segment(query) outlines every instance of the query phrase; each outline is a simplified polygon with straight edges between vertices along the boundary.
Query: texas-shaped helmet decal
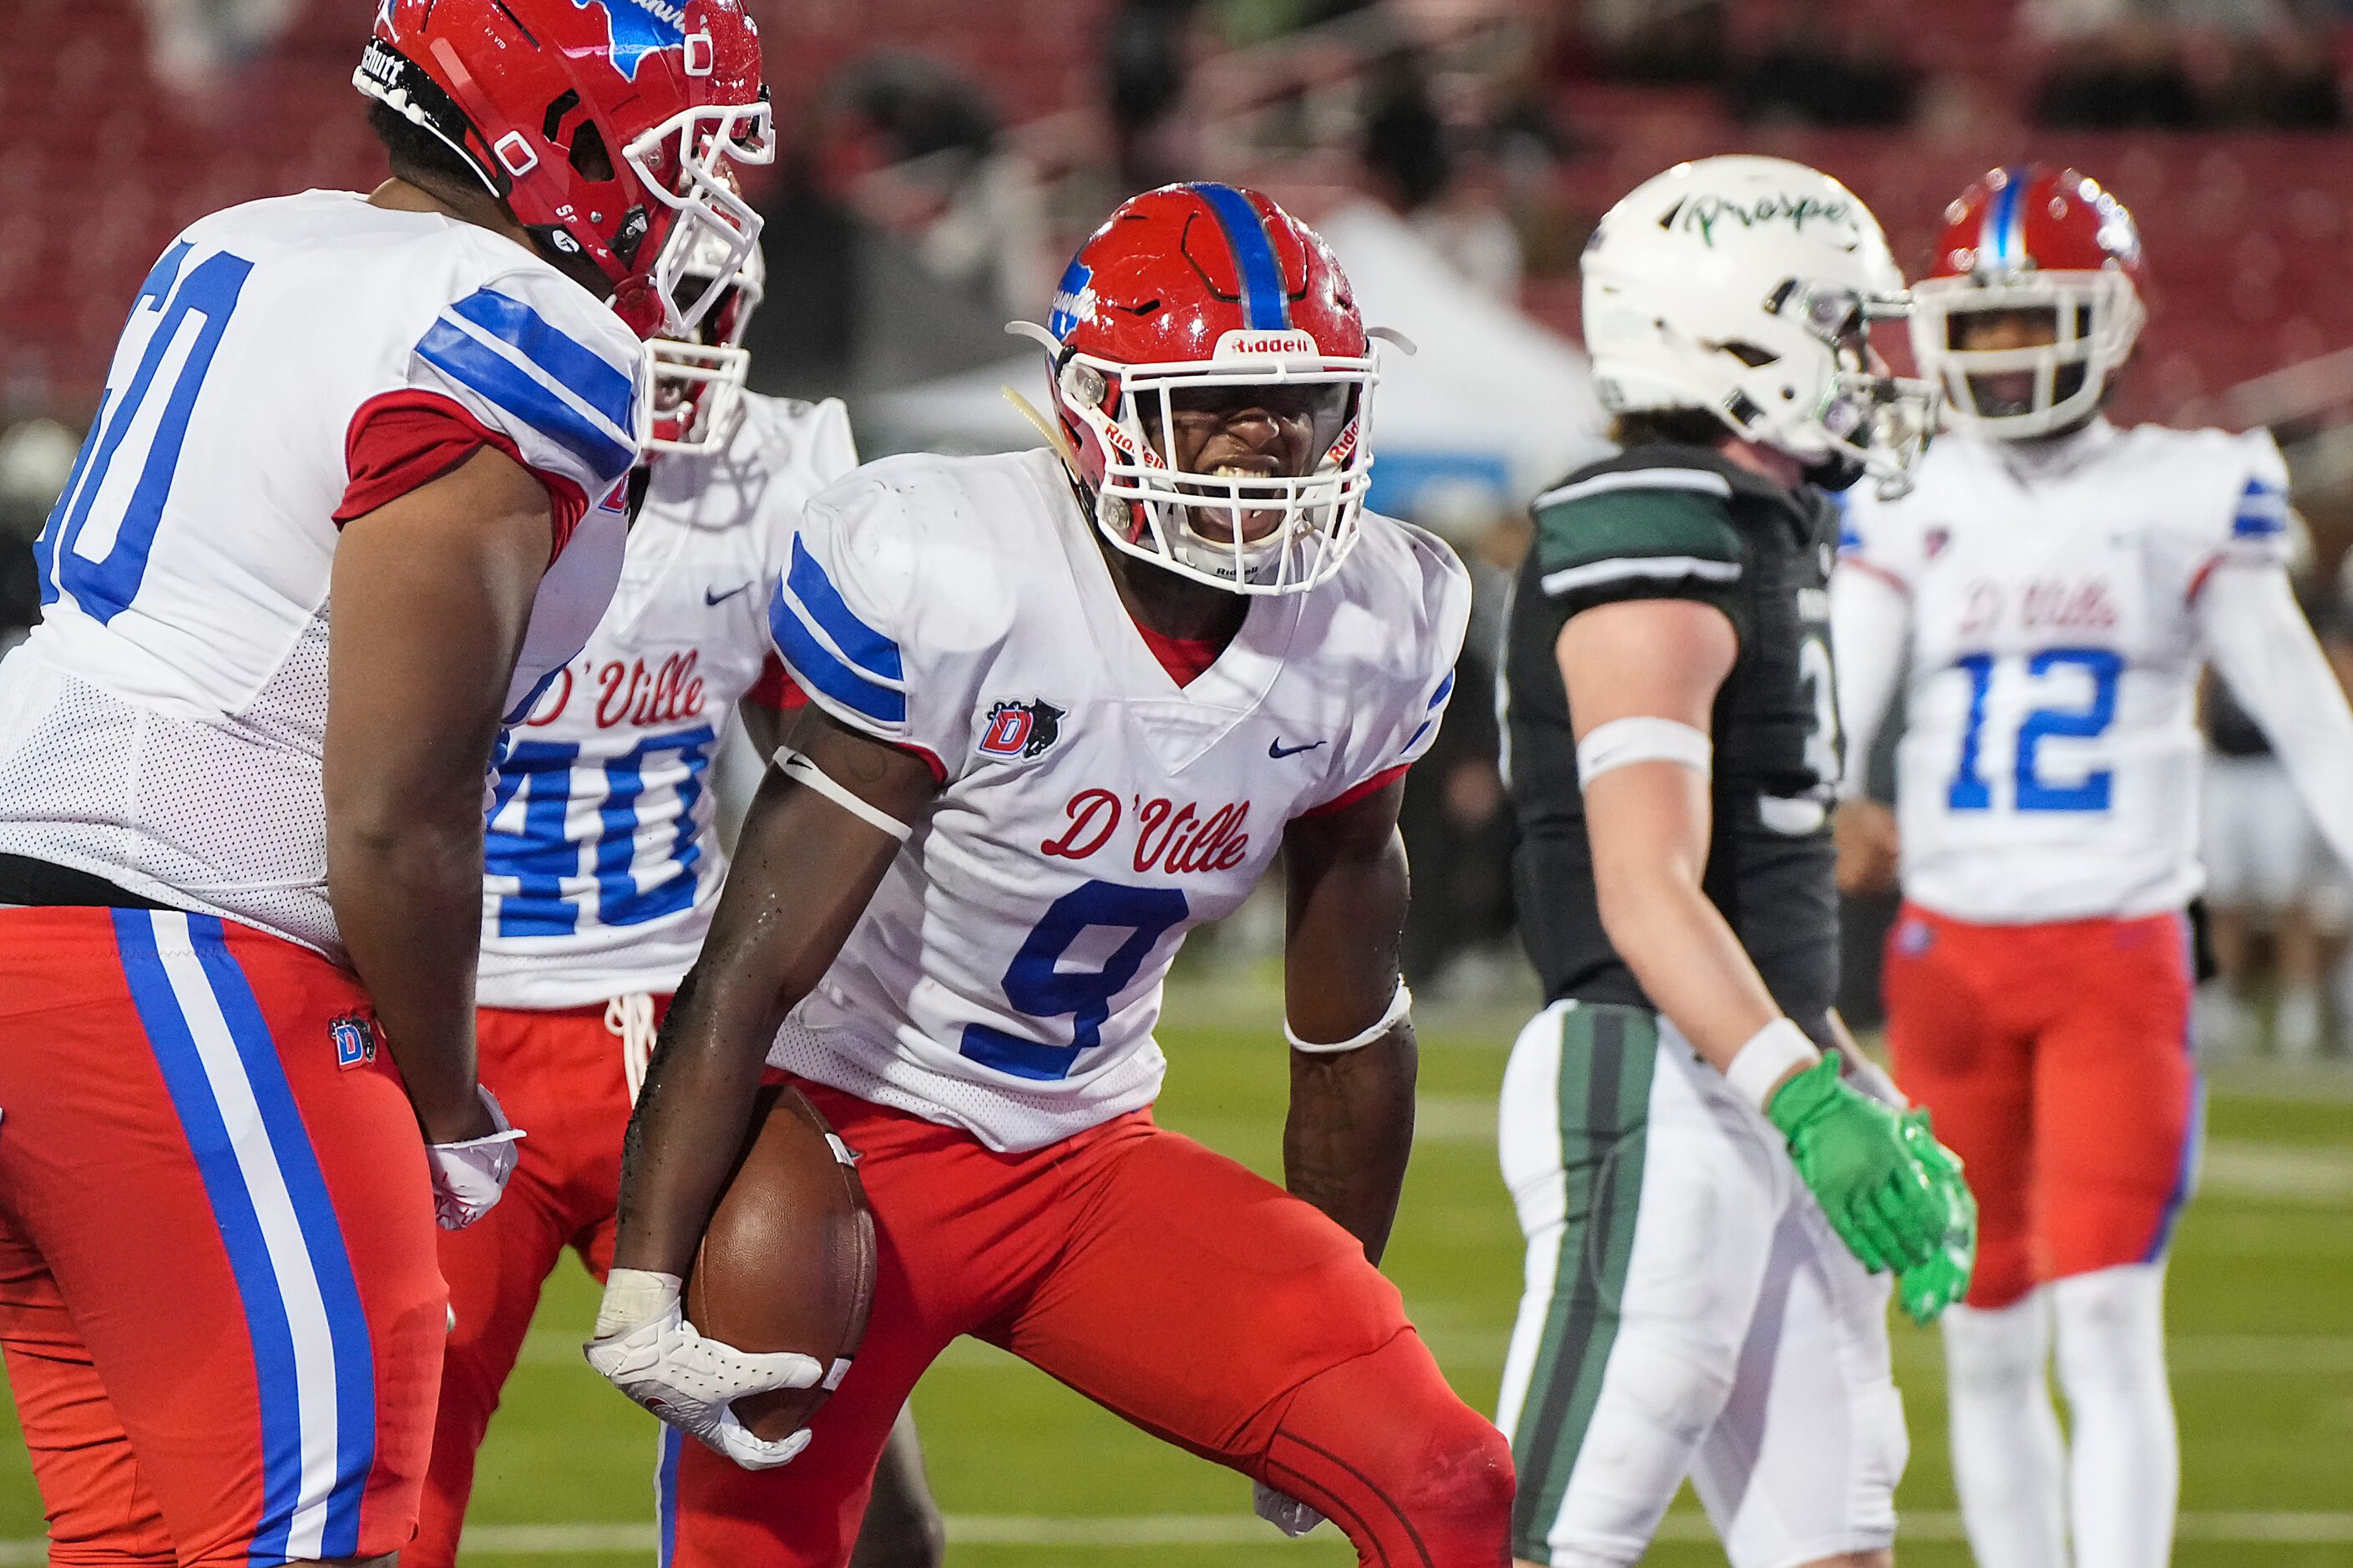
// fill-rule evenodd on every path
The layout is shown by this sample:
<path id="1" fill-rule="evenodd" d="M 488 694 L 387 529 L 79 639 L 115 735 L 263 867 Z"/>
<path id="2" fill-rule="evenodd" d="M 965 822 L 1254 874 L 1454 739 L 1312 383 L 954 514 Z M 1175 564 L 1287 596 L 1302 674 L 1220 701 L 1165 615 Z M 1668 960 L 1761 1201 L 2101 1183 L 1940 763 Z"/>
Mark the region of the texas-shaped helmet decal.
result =
<path id="1" fill-rule="evenodd" d="M 572 0 L 576 8 L 602 10 L 606 14 L 611 43 L 611 58 L 618 73 L 634 82 L 641 61 L 647 54 L 684 47 L 684 5 L 665 0 Z"/>

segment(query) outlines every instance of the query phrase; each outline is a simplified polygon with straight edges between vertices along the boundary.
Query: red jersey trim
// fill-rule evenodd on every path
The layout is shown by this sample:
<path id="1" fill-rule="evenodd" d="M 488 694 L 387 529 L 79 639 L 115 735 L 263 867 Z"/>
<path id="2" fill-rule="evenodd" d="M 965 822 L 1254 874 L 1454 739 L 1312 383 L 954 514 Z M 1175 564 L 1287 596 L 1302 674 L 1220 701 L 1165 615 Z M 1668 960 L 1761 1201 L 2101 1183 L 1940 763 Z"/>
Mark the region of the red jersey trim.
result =
<path id="1" fill-rule="evenodd" d="M 1909 598 L 1912 595 L 1911 585 L 1896 574 L 1862 558 L 1852 555 L 1842 555 L 1837 559 L 1840 566 L 1853 568 L 1884 582 Z"/>
<path id="2" fill-rule="evenodd" d="M 2201 563 L 2194 573 L 2185 596 L 2185 603 L 2192 605 L 2196 604 L 2213 572 L 2229 558 L 2228 551 L 2217 551 Z"/>
<path id="3" fill-rule="evenodd" d="M 1164 636 L 1136 621 L 1136 628 L 1151 653 L 1179 687 L 1186 687 L 1208 670 L 1220 656 L 1229 643 L 1213 639 L 1190 639 Z"/>
<path id="4" fill-rule="evenodd" d="M 528 465 L 513 439 L 484 425 L 461 405 L 446 395 L 417 389 L 405 389 L 371 397 L 354 413 L 347 428 L 345 448 L 347 487 L 332 519 L 339 527 L 448 475 L 484 447 L 492 447 L 526 469 L 548 492 L 554 528 L 550 561 L 562 552 L 588 508 L 585 490 L 566 477 Z"/>
<path id="5" fill-rule="evenodd" d="M 767 658 L 755 682 L 744 694 L 743 701 L 781 712 L 794 712 L 807 706 L 808 700 L 806 692 L 785 668 L 780 659 L 771 653 Z"/>
<path id="6" fill-rule="evenodd" d="M 1380 772 L 1345 791 L 1342 795 L 1299 814 L 1303 817 L 1314 817 L 1340 811 L 1381 790 L 1404 776 L 1409 770 L 1410 763 L 1401 763 Z"/>

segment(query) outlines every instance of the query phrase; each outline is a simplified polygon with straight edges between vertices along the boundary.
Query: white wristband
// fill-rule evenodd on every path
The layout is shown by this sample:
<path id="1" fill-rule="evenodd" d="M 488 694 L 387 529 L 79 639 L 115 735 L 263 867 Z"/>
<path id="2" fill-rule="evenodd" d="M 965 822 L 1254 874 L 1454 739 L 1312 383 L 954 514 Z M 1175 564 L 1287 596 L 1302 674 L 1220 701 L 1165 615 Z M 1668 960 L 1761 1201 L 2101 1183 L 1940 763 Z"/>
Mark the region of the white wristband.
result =
<path id="1" fill-rule="evenodd" d="M 1724 1073 L 1732 1090 L 1762 1112 L 1771 1094 L 1792 1068 L 1806 1068 L 1819 1061 L 1821 1055 L 1813 1043 L 1794 1022 L 1784 1016 L 1763 1027 L 1742 1047 Z"/>
<path id="2" fill-rule="evenodd" d="M 595 1337 L 601 1340 L 626 1333 L 665 1316 L 681 1300 L 683 1281 L 680 1276 L 663 1272 L 617 1268 L 610 1268 L 597 1315 Z"/>
<path id="3" fill-rule="evenodd" d="M 1356 1036 L 1334 1043 L 1315 1043 L 1303 1039 L 1285 1019 L 1284 1035 L 1292 1048 L 1315 1054 L 1337 1054 L 1359 1048 L 1378 1040 L 1410 1015 L 1411 994 L 1400 978 L 1391 1003 L 1377 1021 Z"/>
<path id="4" fill-rule="evenodd" d="M 911 839 L 913 829 L 831 779 L 807 756 L 786 748 L 776 752 L 775 762 L 785 774 L 904 845 Z"/>
<path id="5" fill-rule="evenodd" d="M 1607 772 L 1633 763 L 1654 761 L 1672 762 L 1696 770 L 1704 779 L 1711 773 L 1713 743 L 1707 734 L 1682 721 L 1653 716 L 1636 716 L 1609 721 L 1588 731 L 1577 746 L 1580 788 Z"/>

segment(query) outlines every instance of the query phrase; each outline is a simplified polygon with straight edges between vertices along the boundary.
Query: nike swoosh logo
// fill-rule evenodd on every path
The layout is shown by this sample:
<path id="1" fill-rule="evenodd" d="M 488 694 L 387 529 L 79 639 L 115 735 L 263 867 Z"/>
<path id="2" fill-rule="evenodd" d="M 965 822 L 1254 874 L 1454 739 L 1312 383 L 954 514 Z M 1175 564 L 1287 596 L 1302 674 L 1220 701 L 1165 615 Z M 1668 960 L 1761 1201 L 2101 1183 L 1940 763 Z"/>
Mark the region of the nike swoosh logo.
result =
<path id="1" fill-rule="evenodd" d="M 1293 746 L 1284 747 L 1278 740 L 1270 742 L 1268 752 L 1269 758 L 1278 760 L 1318 748 L 1328 742 L 1322 740 Z"/>
<path id="2" fill-rule="evenodd" d="M 723 593 L 714 594 L 706 587 L 705 597 L 707 605 L 713 606 L 747 591 L 753 584 L 747 582 Z"/>

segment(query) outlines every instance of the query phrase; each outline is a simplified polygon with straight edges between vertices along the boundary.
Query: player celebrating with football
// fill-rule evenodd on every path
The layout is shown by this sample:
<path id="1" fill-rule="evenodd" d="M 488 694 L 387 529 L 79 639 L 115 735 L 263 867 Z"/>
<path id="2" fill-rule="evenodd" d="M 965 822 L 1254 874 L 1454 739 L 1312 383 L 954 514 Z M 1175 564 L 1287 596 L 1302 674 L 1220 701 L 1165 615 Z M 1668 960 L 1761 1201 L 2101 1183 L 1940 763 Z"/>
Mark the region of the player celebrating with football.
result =
<path id="1" fill-rule="evenodd" d="M 1968 1534 L 1983 1568 L 2064 1568 L 2071 1525 L 2077 1568 L 2154 1568 L 2169 1561 L 2179 1458 L 2161 1343 L 2164 1258 L 2194 1164 L 2200 1090 L 2189 1034 L 2193 982 L 2184 908 L 2200 889 L 2198 675 L 2210 658 L 2272 742 L 2331 846 L 2353 860 L 2353 717 L 2293 595 L 2284 566 L 2287 476 L 2268 435 L 2114 426 L 2100 413 L 2141 327 L 2138 235 L 2116 196 L 2073 171 L 1996 170 L 1952 205 L 1913 328 L 1919 365 L 1944 384 L 1953 422 L 1902 500 L 1854 498 L 1831 600 L 1843 702 L 1858 763 L 1909 665 L 1896 817 L 1859 796 L 1841 812 L 1849 881 L 1862 885 L 1900 849 L 1905 906 L 1889 943 L 1884 984 L 1894 1071 L 1966 1160 L 1983 1205 L 1981 1257 L 1966 1304 L 1945 1319 L 1955 1467 Z M 2073 1417 L 2065 1455 L 2045 1379 L 2055 1329 L 2057 1371 Z"/>
<path id="2" fill-rule="evenodd" d="M 587 647 L 555 676 L 503 744 L 489 826 L 477 1031 L 481 1080 L 531 1133 L 500 1207 L 479 1223 L 439 1238 L 453 1313 L 419 1533 L 401 1557 L 407 1568 L 446 1568 L 455 1561 L 478 1448 L 522 1343 L 544 1279 L 568 1245 L 601 1280 L 609 1266 L 623 1136 L 662 1012 L 699 948 L 727 868 L 706 778 L 735 711 L 764 757 L 775 750 L 781 710 L 800 700 L 771 654 L 767 619 L 802 502 L 856 465 L 845 408 L 836 400 L 815 405 L 747 393 L 743 335 L 764 289 L 756 249 L 726 277 L 733 247 L 713 234 L 689 253 L 680 292 L 698 299 L 720 279 L 712 308 L 689 337 L 654 339 L 650 457 L 632 472 L 633 504 L 620 589 Z M 864 1548 L 900 1568 L 937 1561 L 937 1525 L 910 1436 L 894 1446 Z"/>
<path id="3" fill-rule="evenodd" d="M 670 1016 L 632 1127 L 615 1261 L 590 1359 L 626 1391 L 710 1444 L 683 1446 L 671 1562 L 683 1565 L 841 1563 L 885 1432 L 921 1371 L 959 1333 L 996 1342 L 1155 1433 L 1253 1477 L 1263 1512 L 1296 1531 L 1329 1515 L 1369 1564 L 1502 1564 L 1511 1473 L 1499 1434 L 1453 1395 L 1377 1269 L 1410 1146 L 1415 1046 L 1397 961 L 1407 869 L 1395 826 L 1402 773 L 1436 731 L 1469 606 L 1466 574 L 1437 541 L 1363 509 L 1377 362 L 1345 278 L 1323 242 L 1261 195 L 1206 184 L 1148 192 L 1121 207 L 1070 265 L 1047 328 L 1056 450 L 880 462 L 809 504 L 774 628 L 813 706 L 756 802 L 708 941 Z M 879 1280 L 863 1343 L 812 1428 L 768 1441 L 728 1409 L 733 1398 L 826 1369 L 739 1354 L 681 1320 L 680 1286 L 748 1121 L 765 1063 L 789 1079 L 856 1152 L 880 1240 Z M 1289 887 L 1286 988 L 1293 1087 L 1283 1192 L 1150 1119 L 1166 1063 L 1153 1039 L 1167 966 L 1187 929 L 1238 907 L 1282 847 Z"/>
<path id="4" fill-rule="evenodd" d="M 229 208 L 193 224 L 160 258 L 133 304 L 100 413 L 38 548 L 46 619 L 0 675 L 0 1335 L 59 1563 L 388 1563 L 413 1532 L 447 1318 L 433 1226 L 463 1226 L 498 1201 L 516 1137 L 476 1085 L 473 1005 L 485 773 L 501 721 L 581 646 L 612 593 L 623 531 L 612 493 L 634 460 L 643 414 L 641 332 L 694 319 L 669 302 L 686 246 L 701 234 L 748 251 L 758 222 L 723 185 L 728 161 L 767 156 L 756 38 L 733 0 L 693 0 L 628 26 L 566 0 L 385 0 L 357 76 L 395 174 L 372 195 L 318 191 Z"/>
<path id="5" fill-rule="evenodd" d="M 1900 1272 L 1906 1308 L 1932 1317 L 1967 1281 L 1968 1200 L 1950 1158 L 1834 1040 L 1838 931 L 1828 807 L 1841 771 L 1825 596 L 1835 531 L 1829 490 L 1865 479 L 1898 486 L 1926 429 L 1934 395 L 1887 375 L 1868 347 L 1871 319 L 1903 310 L 1902 282 L 1875 219 L 1850 192 L 1814 170 L 1777 159 L 1734 155 L 1679 166 L 1633 190 L 1604 217 L 1582 258 L 1585 340 L 1622 450 L 1536 498 L 1537 539 L 1516 591 L 1505 658 L 1512 783 L 1523 834 L 1517 873 L 1522 931 L 1552 1003 L 1518 1037 L 1504 1082 L 1500 1157 L 1528 1243 L 1526 1289 L 1504 1370 L 1501 1415 L 1520 1473 L 1513 1537 L 1518 1560 L 1552 1568 L 1613 1568 L 1636 1562 L 1688 1473 L 1736 1568 L 1886 1564 L 1907 1440 L 1890 1369 L 1881 1269 Z"/>

